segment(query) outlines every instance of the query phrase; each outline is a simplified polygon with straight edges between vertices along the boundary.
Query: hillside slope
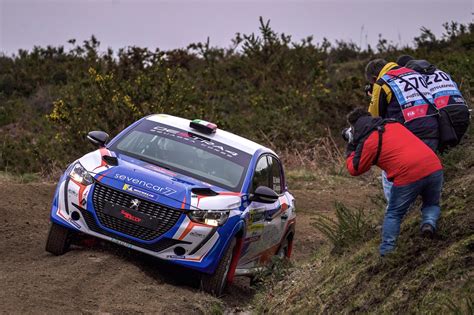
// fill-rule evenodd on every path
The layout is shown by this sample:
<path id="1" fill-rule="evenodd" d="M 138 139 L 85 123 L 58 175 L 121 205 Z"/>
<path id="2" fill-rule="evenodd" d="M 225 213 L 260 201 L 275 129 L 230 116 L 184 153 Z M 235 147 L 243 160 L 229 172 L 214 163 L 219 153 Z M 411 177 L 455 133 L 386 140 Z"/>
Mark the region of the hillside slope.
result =
<path id="1" fill-rule="evenodd" d="M 347 313 L 414 313 L 437 314 L 447 313 L 472 314 L 474 310 L 473 300 L 474 292 L 474 159 L 473 131 L 471 127 L 471 139 L 461 147 L 456 148 L 443 157 L 446 181 L 443 192 L 442 209 L 442 216 L 439 222 L 439 233 L 437 238 L 433 240 L 424 239 L 419 236 L 419 226 L 420 218 L 418 210 L 412 210 L 403 224 L 396 254 L 382 261 L 378 254 L 379 234 L 368 242 L 347 251 L 341 256 L 329 253 L 329 246 L 315 253 L 315 258 L 309 263 L 295 266 L 282 281 L 261 291 L 255 299 L 257 312 L 280 313 L 320 313 L 324 314 Z"/>
<path id="2" fill-rule="evenodd" d="M 55 257 L 44 250 L 48 230 L 50 206 L 56 184 L 52 182 L 43 182 L 33 176 L 14 177 L 0 172 L 0 215 L 1 219 L 0 232 L 0 252 L 2 256 L 0 263 L 0 313 L 93 313 L 132 314 L 141 313 L 216 314 L 224 312 L 237 312 L 248 309 L 256 289 L 249 286 L 249 279 L 239 276 L 223 297 L 219 299 L 199 291 L 196 274 L 192 271 L 162 262 L 154 258 L 105 241 L 92 242 L 81 242 L 80 246 L 74 245 L 66 255 Z M 363 178 L 357 179 L 358 191 L 346 192 L 355 182 L 346 176 L 333 176 L 300 170 L 287 170 L 290 189 L 298 201 L 298 227 L 292 261 L 303 263 L 309 260 L 311 256 L 323 243 L 322 235 L 310 225 L 310 217 L 320 213 L 328 213 L 335 199 L 344 199 L 349 206 L 361 206 L 365 199 L 371 198 L 376 187 Z"/>

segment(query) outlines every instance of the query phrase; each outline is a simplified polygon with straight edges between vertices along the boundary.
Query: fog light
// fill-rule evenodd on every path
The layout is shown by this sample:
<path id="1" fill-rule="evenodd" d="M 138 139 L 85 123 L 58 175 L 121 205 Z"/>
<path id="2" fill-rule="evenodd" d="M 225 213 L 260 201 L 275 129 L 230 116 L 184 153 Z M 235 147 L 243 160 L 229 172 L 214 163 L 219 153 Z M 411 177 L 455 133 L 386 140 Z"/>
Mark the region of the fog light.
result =
<path id="1" fill-rule="evenodd" d="M 174 251 L 175 255 L 179 256 L 183 256 L 186 252 L 186 251 L 183 247 L 179 246 L 178 246 L 174 248 Z"/>
<path id="2" fill-rule="evenodd" d="M 73 211 L 71 214 L 71 218 L 75 221 L 79 220 L 80 219 L 80 215 L 77 211 Z"/>

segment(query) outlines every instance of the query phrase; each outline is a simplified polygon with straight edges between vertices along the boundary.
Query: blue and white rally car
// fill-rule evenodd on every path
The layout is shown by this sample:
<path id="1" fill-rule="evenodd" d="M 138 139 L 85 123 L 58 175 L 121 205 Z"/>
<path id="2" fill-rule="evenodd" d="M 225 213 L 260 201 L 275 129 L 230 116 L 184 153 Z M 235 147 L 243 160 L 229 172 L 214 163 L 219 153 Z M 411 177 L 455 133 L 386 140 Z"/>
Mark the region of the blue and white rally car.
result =
<path id="1" fill-rule="evenodd" d="M 249 140 L 217 128 L 214 124 L 198 120 L 192 121 L 168 115 L 159 114 L 146 117 L 134 123 L 109 142 L 106 132 L 95 131 L 88 133 L 88 140 L 100 148 L 71 163 L 58 183 L 51 210 L 51 225 L 46 246 L 47 251 L 56 255 L 64 254 L 68 250 L 71 238 L 80 233 L 95 236 L 153 256 L 200 272 L 202 289 L 219 296 L 227 284 L 231 283 L 235 275 L 252 275 L 260 268 L 269 264 L 273 256 L 290 257 L 295 229 L 294 198 L 288 191 L 281 162 L 273 151 Z"/>

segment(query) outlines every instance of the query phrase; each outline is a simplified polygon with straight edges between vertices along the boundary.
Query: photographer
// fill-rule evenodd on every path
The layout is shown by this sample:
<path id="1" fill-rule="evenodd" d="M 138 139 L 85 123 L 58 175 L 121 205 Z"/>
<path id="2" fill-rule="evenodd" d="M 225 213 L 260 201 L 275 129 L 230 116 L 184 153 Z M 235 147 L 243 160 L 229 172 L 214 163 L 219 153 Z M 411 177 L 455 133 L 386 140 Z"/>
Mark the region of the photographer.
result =
<path id="1" fill-rule="evenodd" d="M 421 74 L 415 71 L 381 59 L 374 59 L 367 64 L 365 71 L 365 75 L 370 85 L 365 88 L 366 94 L 371 96 L 371 100 L 368 111 L 375 117 L 388 118 L 395 119 L 403 124 L 413 133 L 430 147 L 434 151 L 438 148 L 438 122 L 436 110 L 427 104 L 424 98 L 420 93 L 426 93 L 430 99 L 432 97 L 430 91 L 424 86 L 425 82 Z M 411 84 L 418 86 L 418 91 L 415 91 Z M 372 90 L 368 91 L 371 84 Z"/>
<path id="2" fill-rule="evenodd" d="M 372 117 L 370 113 L 360 107 L 348 114 L 347 120 L 351 127 L 343 130 L 343 138 L 348 141 L 346 155 L 346 165 L 349 172 L 353 177 L 367 172 L 372 165 L 376 165 L 386 172 L 389 180 L 393 181 L 382 229 L 382 242 L 380 246 L 380 253 L 382 257 L 395 248 L 397 238 L 399 234 L 401 221 L 411 205 L 415 202 L 418 195 L 422 196 L 423 203 L 421 209 L 422 215 L 421 232 L 423 236 L 430 237 L 434 235 L 440 212 L 439 200 L 443 181 L 443 174 L 441 162 L 433 151 L 424 143 L 400 123 L 394 120 L 387 120 Z"/>
<path id="3" fill-rule="evenodd" d="M 395 119 L 400 122 L 434 151 L 437 149 L 439 142 L 438 122 L 436 110 L 426 102 L 424 97 L 419 93 L 427 93 L 428 97 L 431 98 L 431 94 L 427 88 L 422 85 L 426 83 L 422 75 L 413 70 L 400 66 L 395 63 L 386 61 L 382 59 L 374 59 L 367 64 L 365 71 L 366 78 L 373 88 L 370 93 L 365 89 L 366 93 L 371 96 L 371 100 L 368 111 L 375 117 Z M 387 177 L 386 173 L 382 171 L 382 181 L 385 198 L 389 201 L 392 182 Z M 414 90 L 411 86 L 415 82 L 420 88 L 419 92 Z"/>

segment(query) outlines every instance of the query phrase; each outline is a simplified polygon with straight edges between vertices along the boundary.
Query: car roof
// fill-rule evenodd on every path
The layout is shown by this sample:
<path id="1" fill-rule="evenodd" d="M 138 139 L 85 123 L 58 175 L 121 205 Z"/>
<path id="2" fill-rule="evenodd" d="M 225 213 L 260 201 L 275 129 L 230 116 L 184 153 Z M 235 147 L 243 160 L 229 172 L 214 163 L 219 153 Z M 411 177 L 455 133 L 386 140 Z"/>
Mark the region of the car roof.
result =
<path id="1" fill-rule="evenodd" d="M 170 115 L 164 114 L 156 114 L 146 117 L 145 119 L 185 130 L 219 142 L 224 143 L 249 154 L 254 155 L 258 150 L 262 149 L 265 151 L 270 152 L 276 155 L 272 150 L 257 143 L 242 137 L 218 128 L 214 134 L 208 134 L 202 133 L 189 127 L 191 120 L 186 119 Z"/>

